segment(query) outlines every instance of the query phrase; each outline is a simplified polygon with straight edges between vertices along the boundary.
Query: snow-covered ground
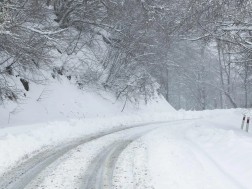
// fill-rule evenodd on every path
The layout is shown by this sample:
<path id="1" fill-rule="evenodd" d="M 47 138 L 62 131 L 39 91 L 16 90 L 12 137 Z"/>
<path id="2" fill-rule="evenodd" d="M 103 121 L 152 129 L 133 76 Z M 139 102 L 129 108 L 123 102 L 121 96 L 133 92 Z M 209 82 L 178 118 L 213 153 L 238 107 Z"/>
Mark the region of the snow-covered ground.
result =
<path id="1" fill-rule="evenodd" d="M 167 127 L 161 127 L 145 135 L 138 140 L 134 141 L 121 155 L 117 164 L 120 169 L 116 169 L 114 181 L 115 188 L 137 188 L 164 189 L 168 188 L 177 189 L 220 189 L 243 188 L 250 189 L 252 185 L 251 174 L 252 176 L 252 134 L 244 132 L 240 128 L 243 110 L 232 110 L 221 110 L 198 112 L 190 112 L 197 115 L 202 118 L 192 122 L 171 125 L 167 124 Z M 133 168 L 135 177 L 129 176 Z"/>
<path id="2" fill-rule="evenodd" d="M 81 179 L 90 162 L 98 155 L 105 158 L 104 162 L 97 160 L 96 165 L 110 163 L 116 153 L 118 156 L 113 177 L 114 188 L 137 188 L 164 189 L 168 188 L 181 189 L 202 189 L 251 188 L 252 182 L 250 178 L 252 174 L 252 135 L 240 129 L 243 113 L 251 116 L 251 112 L 240 109 L 222 110 L 211 110 L 199 112 L 175 111 L 162 97 L 157 97 L 146 105 L 140 102 L 137 106 L 127 102 L 123 112 L 124 101 L 116 101 L 114 96 L 106 92 L 100 93 L 94 90 L 86 91 L 80 91 L 67 79 L 61 77 L 61 82 L 55 81 L 49 86 L 31 85 L 31 91 L 27 95 L 26 101 L 22 104 L 7 103 L 0 108 L 0 179 L 2 174 L 39 153 L 70 142 L 76 140 L 94 135 L 141 125 L 145 127 L 120 133 L 108 135 L 83 145 L 68 152 L 58 160 L 48 167 L 48 173 L 44 170 L 39 185 L 35 181 L 35 185 L 47 188 L 67 188 L 74 183 L 76 187 L 81 183 Z M 130 138 L 137 133 L 141 133 L 140 138 Z M 146 123 L 152 123 L 150 127 L 146 127 Z M 75 177 L 67 177 L 67 174 L 75 175 Z M 27 186 L 33 188 L 32 182 Z"/>
<path id="3" fill-rule="evenodd" d="M 82 91 L 78 89 L 72 82 L 62 76 L 59 80 L 51 80 L 51 85 L 44 85 L 30 84 L 30 91 L 26 93 L 26 99 L 21 104 L 17 104 L 9 102 L 0 107 L 0 175 L 18 162 L 28 158 L 42 150 L 40 149 L 45 149 L 82 137 L 88 136 L 92 134 L 116 128 L 122 128 L 128 126 L 149 122 L 155 122 L 178 119 L 180 115 L 162 98 L 158 97 L 146 105 L 140 102 L 137 106 L 127 102 L 123 112 L 121 111 L 126 103 L 117 99 L 111 94 L 107 92 L 100 93 L 96 90 Z"/>
<path id="4" fill-rule="evenodd" d="M 42 146 L 55 145 L 65 141 L 114 128 L 121 128 L 132 125 L 147 122 L 156 122 L 180 119 L 185 119 L 179 122 L 155 123 L 147 127 L 127 131 L 106 136 L 94 141 L 81 146 L 73 150 L 62 157 L 41 173 L 40 177 L 39 184 L 31 182 L 27 187 L 31 187 L 36 186 L 44 188 L 53 188 L 58 187 L 62 188 L 77 187 L 82 183 L 82 177 L 89 164 L 95 156 L 100 153 L 111 154 L 110 150 L 117 147 L 110 148 L 111 145 L 116 143 L 121 144 L 117 141 L 133 140 L 121 152 L 116 163 L 113 178 L 113 184 L 114 188 L 135 188 L 139 189 L 146 188 L 164 189 L 168 188 L 181 189 L 209 189 L 244 188 L 249 189 L 252 183 L 250 178 L 252 174 L 252 135 L 240 129 L 241 121 L 244 110 L 240 109 L 235 109 L 231 110 L 218 110 L 198 112 L 186 112 L 182 111 L 175 113 L 165 113 L 134 115 L 136 116 L 129 115 L 118 117 L 111 117 L 96 119 L 53 122 L 47 125 L 42 124 L 38 125 L 11 127 L 0 129 L 6 134 L 1 136 L 1 171 L 3 172 L 10 166 L 14 165 L 18 159 L 28 153 L 27 159 L 35 150 L 39 150 Z M 137 139 L 125 139 L 136 133 L 144 133 Z M 73 176 L 67 177 L 68 174 Z M 105 159 L 108 157 L 104 155 Z"/>

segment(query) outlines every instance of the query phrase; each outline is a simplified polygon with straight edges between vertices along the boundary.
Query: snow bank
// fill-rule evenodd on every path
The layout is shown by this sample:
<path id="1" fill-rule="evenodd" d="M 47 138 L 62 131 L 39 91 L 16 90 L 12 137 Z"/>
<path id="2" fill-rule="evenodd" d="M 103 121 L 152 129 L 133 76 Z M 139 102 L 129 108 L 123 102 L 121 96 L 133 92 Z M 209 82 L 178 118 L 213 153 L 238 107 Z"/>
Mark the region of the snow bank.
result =
<path id="1" fill-rule="evenodd" d="M 112 94 L 104 92 L 102 94 L 95 91 L 82 91 L 78 89 L 67 79 L 62 77 L 60 81 L 56 80 L 50 81 L 51 85 L 40 85 L 30 84 L 30 91 L 26 93 L 26 100 L 21 104 L 8 103 L 0 107 L 0 174 L 23 158 L 27 158 L 37 151 L 49 146 L 54 145 L 88 135 L 117 127 L 124 127 L 128 125 L 132 125 L 142 123 L 177 119 L 179 115 L 163 98 L 157 97 L 152 101 L 146 105 L 142 103 L 135 105 L 127 103 L 122 113 L 124 105 L 124 101 L 117 101 Z"/>
<path id="2" fill-rule="evenodd" d="M 124 101 L 116 100 L 115 96 L 107 92 L 99 92 L 98 90 L 80 91 L 72 82 L 61 76 L 60 81 L 56 80 L 50 80 L 50 84 L 44 85 L 39 85 L 30 83 L 30 91 L 25 93 L 26 98 L 19 104 L 8 102 L 4 106 L 0 106 L 0 127 L 4 127 L 30 124 L 53 121 L 66 121 L 70 119 L 81 119 L 101 117 L 117 116 L 142 112 L 172 112 L 176 111 L 161 97 L 158 97 L 146 105 L 142 102 L 136 105 L 129 103 L 126 104 L 123 113 L 122 110 L 124 106 Z"/>
<path id="3" fill-rule="evenodd" d="M 135 115 L 130 115 L 118 116 L 103 118 L 96 118 L 94 119 L 90 118 L 78 120 L 74 119 L 67 121 L 57 121 L 46 123 L 35 124 L 23 126 L 11 127 L 7 127 L 0 129 L 0 173 L 1 173 L 25 156 L 29 157 L 33 151 L 39 150 L 43 147 L 51 145 L 56 145 L 63 142 L 103 131 L 109 130 L 110 129 L 123 127 L 140 124 L 140 123 L 153 122 L 165 121 L 169 120 L 180 119 L 180 116 L 176 112 L 172 113 L 168 112 L 158 113 L 153 112 L 151 113 L 139 113 Z"/>
<path id="4" fill-rule="evenodd" d="M 252 172 L 252 134 L 241 130 L 240 127 L 244 110 L 239 109 L 219 110 L 196 112 L 187 112 L 187 114 L 197 115 L 202 118 L 193 122 L 187 121 L 173 125 L 167 124 L 167 126 L 154 131 L 141 138 L 141 142 L 145 145 L 148 152 L 148 157 L 147 164 L 153 188 L 158 189 L 170 188 L 189 189 L 203 189 L 201 188 L 214 189 L 251 188 L 252 182 L 251 178 Z"/>

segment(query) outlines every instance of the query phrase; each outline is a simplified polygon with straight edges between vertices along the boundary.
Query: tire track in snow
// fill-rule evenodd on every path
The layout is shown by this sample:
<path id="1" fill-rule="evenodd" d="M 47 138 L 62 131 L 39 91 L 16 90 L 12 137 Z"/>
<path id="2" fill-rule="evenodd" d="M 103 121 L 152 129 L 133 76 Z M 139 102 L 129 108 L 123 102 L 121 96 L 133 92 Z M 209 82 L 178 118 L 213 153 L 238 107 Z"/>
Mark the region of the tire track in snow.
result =
<path id="1" fill-rule="evenodd" d="M 71 150 L 81 145 L 97 139 L 111 134 L 139 127 L 143 127 L 151 125 L 169 123 L 174 123 L 186 121 L 194 119 L 189 119 L 187 120 L 165 121 L 159 122 L 155 122 L 126 127 L 124 128 L 118 128 L 107 131 L 102 132 L 98 134 L 90 136 L 84 139 L 76 140 L 48 150 L 41 152 L 17 166 L 12 169 L 8 172 L 4 174 L 0 178 L 0 189 L 19 189 L 24 188 L 40 173 L 47 167 L 53 163 L 62 156 L 67 153 Z"/>
<path id="2" fill-rule="evenodd" d="M 118 158 L 121 153 L 130 143 L 134 141 L 135 140 L 127 140 L 123 141 L 119 141 L 109 146 L 106 151 L 104 151 L 97 156 L 90 165 L 88 169 L 88 173 L 84 176 L 84 180 L 83 185 L 79 188 L 84 189 L 112 189 L 112 182 L 114 169 Z"/>

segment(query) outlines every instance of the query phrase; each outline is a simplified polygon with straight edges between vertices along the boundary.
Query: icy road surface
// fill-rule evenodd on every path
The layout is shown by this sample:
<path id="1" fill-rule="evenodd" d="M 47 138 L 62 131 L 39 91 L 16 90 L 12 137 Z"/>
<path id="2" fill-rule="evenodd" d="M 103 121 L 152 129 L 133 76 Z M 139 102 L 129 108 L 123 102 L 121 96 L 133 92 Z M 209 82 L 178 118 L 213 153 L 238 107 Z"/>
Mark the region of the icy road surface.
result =
<path id="1" fill-rule="evenodd" d="M 227 128 L 223 128 L 211 127 L 206 124 L 202 127 L 197 120 L 182 120 L 163 123 L 156 123 L 108 131 L 67 143 L 52 149 L 43 151 L 31 158 L 27 160 L 3 175 L 0 179 L 0 189 L 53 189 L 57 188 L 64 189 L 167 189 L 239 189 L 249 189 L 251 182 L 249 176 L 252 172 L 252 162 L 247 160 L 252 156 L 252 140 L 250 134 L 244 134 L 241 130 L 233 131 Z M 238 145 L 235 141 L 239 141 Z"/>

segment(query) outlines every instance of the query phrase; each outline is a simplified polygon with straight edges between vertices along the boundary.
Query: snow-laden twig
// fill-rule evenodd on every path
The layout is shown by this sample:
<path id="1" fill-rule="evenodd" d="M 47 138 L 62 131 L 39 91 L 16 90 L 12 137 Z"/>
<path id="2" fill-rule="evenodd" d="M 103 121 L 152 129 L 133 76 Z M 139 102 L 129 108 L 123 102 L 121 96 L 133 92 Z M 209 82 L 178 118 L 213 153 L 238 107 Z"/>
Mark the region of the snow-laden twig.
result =
<path id="1" fill-rule="evenodd" d="M 68 29 L 62 29 L 55 31 L 44 31 L 36 29 L 31 27 L 28 27 L 26 28 L 34 32 L 38 33 L 42 35 L 53 35 L 61 33 L 67 30 Z"/>

